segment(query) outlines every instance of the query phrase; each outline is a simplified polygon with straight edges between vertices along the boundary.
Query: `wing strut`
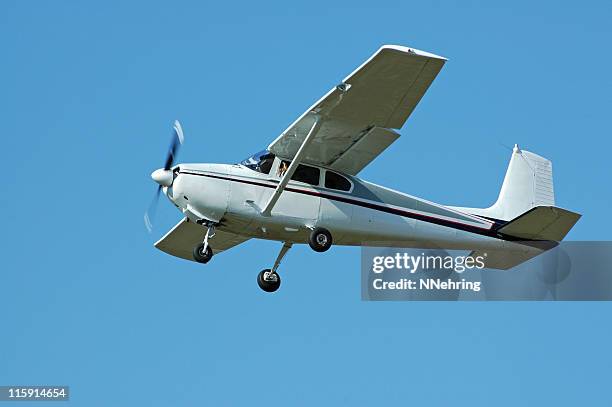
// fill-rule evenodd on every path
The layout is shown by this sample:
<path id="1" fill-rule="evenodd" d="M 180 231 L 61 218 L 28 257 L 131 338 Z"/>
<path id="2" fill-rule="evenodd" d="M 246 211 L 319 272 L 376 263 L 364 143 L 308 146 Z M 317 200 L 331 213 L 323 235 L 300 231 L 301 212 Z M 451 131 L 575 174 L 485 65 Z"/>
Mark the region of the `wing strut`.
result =
<path id="1" fill-rule="evenodd" d="M 321 119 L 320 115 L 315 113 L 315 120 L 307 135 L 299 148 L 287 170 L 270 198 L 261 213 L 264 216 L 270 216 L 271 211 L 297 168 L 307 148 L 314 138 L 321 124 Z"/>

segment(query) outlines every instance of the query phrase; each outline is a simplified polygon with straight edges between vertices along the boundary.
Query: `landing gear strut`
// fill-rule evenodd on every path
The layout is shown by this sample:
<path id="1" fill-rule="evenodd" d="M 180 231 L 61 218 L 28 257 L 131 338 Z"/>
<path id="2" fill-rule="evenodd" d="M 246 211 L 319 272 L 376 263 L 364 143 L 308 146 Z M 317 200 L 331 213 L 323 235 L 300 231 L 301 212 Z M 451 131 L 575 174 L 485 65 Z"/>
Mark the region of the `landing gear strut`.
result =
<path id="1" fill-rule="evenodd" d="M 276 291 L 280 287 L 281 281 L 280 277 L 276 272 L 281 262 L 288 250 L 292 247 L 292 243 L 285 242 L 276 260 L 272 269 L 265 269 L 260 272 L 257 277 L 257 282 L 260 288 L 264 291 L 268 292 L 272 292 Z"/>
<path id="2" fill-rule="evenodd" d="M 213 251 L 209 244 L 208 240 L 215 236 L 215 228 L 214 224 L 209 224 L 207 227 L 207 231 L 205 235 L 203 243 L 201 243 L 194 247 L 193 252 L 193 256 L 195 261 L 205 264 L 209 262 L 213 255 Z"/>

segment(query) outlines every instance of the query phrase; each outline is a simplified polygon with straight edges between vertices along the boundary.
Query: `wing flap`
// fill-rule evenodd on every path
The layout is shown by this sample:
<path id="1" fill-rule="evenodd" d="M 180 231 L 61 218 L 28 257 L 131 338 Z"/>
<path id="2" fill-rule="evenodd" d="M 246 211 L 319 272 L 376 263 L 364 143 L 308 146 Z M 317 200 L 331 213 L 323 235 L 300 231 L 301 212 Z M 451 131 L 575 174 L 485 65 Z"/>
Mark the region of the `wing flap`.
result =
<path id="1" fill-rule="evenodd" d="M 192 252 L 194 247 L 198 244 L 202 242 L 205 231 L 203 227 L 194 223 L 185 218 L 176 225 L 164 236 L 153 245 L 158 249 L 170 255 L 192 261 L 194 261 Z M 249 238 L 223 231 L 217 230 L 214 237 L 210 241 L 210 245 L 213 249 L 213 253 L 217 254 L 249 240 Z"/>
<path id="2" fill-rule="evenodd" d="M 380 154 L 399 137 L 399 134 L 392 130 L 378 127 L 375 127 L 370 130 L 347 150 L 331 165 L 331 168 L 340 171 L 350 174 L 356 174 L 361 171 L 364 167 Z"/>

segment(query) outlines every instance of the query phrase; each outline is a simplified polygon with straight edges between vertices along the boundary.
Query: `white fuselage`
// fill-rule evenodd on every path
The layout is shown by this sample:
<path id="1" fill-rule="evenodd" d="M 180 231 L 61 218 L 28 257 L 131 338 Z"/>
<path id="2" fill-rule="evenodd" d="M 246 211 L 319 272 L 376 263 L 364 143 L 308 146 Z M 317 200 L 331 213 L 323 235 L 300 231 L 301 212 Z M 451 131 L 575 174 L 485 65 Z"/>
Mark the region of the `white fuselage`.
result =
<path id="1" fill-rule="evenodd" d="M 496 237 L 494 231 L 495 221 L 465 213 L 364 181 L 352 176 L 342 175 L 352 183 L 349 191 L 341 191 L 325 187 L 325 175 L 328 170 L 320 167 L 320 180 L 318 186 L 291 180 L 269 216 L 261 215 L 261 209 L 272 194 L 280 179 L 278 172 L 280 161 L 277 157 L 268 175 L 238 164 L 182 164 L 175 167 L 176 174 L 172 187 L 163 189 L 169 199 L 188 217 L 195 222 L 205 220 L 217 223 L 219 229 L 248 237 L 299 243 L 305 243 L 311 230 L 316 227 L 323 227 L 331 231 L 335 245 L 366 245 L 383 246 L 400 245 L 404 247 L 459 249 L 471 250 L 501 248 L 515 244 Z"/>

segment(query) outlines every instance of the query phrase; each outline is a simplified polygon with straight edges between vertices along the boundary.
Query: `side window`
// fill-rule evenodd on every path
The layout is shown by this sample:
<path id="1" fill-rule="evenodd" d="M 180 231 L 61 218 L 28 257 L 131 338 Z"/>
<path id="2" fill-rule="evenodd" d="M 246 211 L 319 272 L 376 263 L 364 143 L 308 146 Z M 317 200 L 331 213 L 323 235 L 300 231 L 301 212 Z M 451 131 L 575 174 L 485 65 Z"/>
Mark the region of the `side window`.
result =
<path id="1" fill-rule="evenodd" d="M 291 179 L 297 181 L 307 183 L 313 185 L 318 185 L 320 177 L 320 170 L 317 168 L 303 165 L 299 165 L 293 175 Z"/>
<path id="2" fill-rule="evenodd" d="M 351 183 L 344 177 L 334 172 L 326 171 L 325 178 L 325 187 L 328 188 L 344 191 L 349 191 L 351 188 Z"/>

